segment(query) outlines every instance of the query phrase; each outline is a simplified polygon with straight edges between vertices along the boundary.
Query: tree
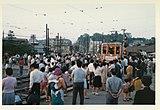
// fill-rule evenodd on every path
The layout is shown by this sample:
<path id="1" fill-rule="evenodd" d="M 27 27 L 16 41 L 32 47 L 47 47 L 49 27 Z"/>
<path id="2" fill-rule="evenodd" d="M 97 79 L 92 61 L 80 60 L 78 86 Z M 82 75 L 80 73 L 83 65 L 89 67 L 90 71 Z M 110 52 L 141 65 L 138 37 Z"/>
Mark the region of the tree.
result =
<path id="1" fill-rule="evenodd" d="M 13 40 L 3 40 L 3 56 L 4 54 L 4 53 L 8 53 L 10 57 L 11 56 L 12 56 L 18 53 L 21 55 L 25 54 L 23 53 L 34 54 L 35 53 L 34 48 L 33 46 L 28 43 L 28 41 Z"/>

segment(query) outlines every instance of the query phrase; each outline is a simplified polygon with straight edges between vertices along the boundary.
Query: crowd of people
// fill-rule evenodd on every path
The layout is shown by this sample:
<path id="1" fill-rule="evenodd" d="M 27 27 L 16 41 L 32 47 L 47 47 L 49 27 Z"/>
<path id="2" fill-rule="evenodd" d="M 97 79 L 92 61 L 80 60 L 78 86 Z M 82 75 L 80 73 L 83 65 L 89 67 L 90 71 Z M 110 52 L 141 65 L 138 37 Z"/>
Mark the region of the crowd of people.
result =
<path id="1" fill-rule="evenodd" d="M 7 77 L 3 79 L 2 88 L 3 95 L 2 99 L 3 105 L 14 104 L 13 100 L 9 100 L 10 98 L 15 99 L 14 93 L 15 95 L 14 90 L 16 86 L 16 82 L 15 78 L 10 76 L 13 74 L 12 66 L 18 64 L 19 68 L 19 73 L 21 77 L 23 73 L 23 66 L 26 65 L 28 66 L 28 74 L 30 78 L 29 89 L 29 94 L 27 99 L 28 105 L 35 104 L 40 105 L 40 94 L 44 89 L 47 102 L 48 100 L 50 105 L 64 105 L 65 102 L 64 97 L 67 96 L 67 86 L 74 84 L 73 85 L 73 91 L 72 104 L 75 105 L 76 103 L 78 92 L 80 97 L 80 104 L 83 105 L 84 103 L 84 99 L 89 99 L 87 93 L 87 89 L 92 88 L 92 94 L 98 96 L 100 95 L 99 91 L 106 91 L 106 104 L 118 104 L 119 95 L 123 92 L 124 96 L 124 101 L 134 100 L 134 104 L 155 104 L 155 92 L 148 87 L 152 84 L 151 79 L 154 73 L 154 63 L 152 58 L 148 58 L 143 56 L 137 57 L 130 56 L 130 57 L 125 56 L 122 58 L 115 59 L 112 61 L 107 62 L 106 60 L 100 61 L 96 55 L 84 54 L 77 53 L 75 54 L 69 54 L 63 55 L 59 54 L 43 55 L 41 56 L 37 54 L 32 56 L 25 54 L 21 56 L 17 54 L 16 56 L 10 58 L 6 61 L 5 68 L 5 72 Z M 141 94 L 146 94 L 149 93 L 151 98 L 142 97 Z M 131 92 L 136 91 L 135 97 L 131 97 Z M 15 82 L 11 84 L 7 84 L 11 82 Z"/>

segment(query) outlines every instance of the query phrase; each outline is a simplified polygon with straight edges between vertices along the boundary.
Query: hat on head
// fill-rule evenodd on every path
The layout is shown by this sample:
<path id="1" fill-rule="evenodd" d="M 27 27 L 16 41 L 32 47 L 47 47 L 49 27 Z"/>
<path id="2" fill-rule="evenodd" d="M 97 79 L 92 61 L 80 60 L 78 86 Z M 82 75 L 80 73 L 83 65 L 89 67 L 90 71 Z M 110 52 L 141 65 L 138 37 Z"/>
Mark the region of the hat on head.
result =
<path id="1" fill-rule="evenodd" d="M 56 68 L 54 72 L 54 75 L 58 76 L 62 74 L 62 70 L 60 68 Z"/>

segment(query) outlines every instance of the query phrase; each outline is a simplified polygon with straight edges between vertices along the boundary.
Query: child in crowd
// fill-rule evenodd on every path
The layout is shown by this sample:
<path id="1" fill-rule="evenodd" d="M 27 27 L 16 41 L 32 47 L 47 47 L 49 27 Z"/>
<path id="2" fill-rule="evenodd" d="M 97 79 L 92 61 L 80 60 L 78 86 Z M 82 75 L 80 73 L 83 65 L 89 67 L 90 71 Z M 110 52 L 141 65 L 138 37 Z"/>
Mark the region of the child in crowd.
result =
<path id="1" fill-rule="evenodd" d="M 124 78 L 124 83 L 123 87 L 124 85 L 123 89 L 124 97 L 123 101 L 129 101 L 129 91 L 130 83 L 127 77 L 125 80 Z"/>

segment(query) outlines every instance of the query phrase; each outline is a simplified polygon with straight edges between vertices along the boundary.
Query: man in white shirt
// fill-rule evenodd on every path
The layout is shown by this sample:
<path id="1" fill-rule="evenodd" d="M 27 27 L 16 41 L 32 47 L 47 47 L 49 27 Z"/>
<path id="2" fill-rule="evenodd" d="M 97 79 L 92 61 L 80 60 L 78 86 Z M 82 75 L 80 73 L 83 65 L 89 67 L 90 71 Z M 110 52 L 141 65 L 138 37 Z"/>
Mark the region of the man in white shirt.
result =
<path id="1" fill-rule="evenodd" d="M 90 77 L 89 78 L 91 88 L 93 85 L 93 78 L 95 69 L 93 64 L 94 60 L 92 59 L 91 58 L 90 63 L 88 66 L 89 74 Z"/>
<path id="2" fill-rule="evenodd" d="M 40 82 L 42 81 L 41 72 L 38 70 L 39 66 L 38 64 L 34 63 L 30 65 L 31 72 L 30 75 L 29 92 L 29 94 L 33 94 L 34 93 L 38 95 L 37 101 L 38 100 L 36 104 L 37 105 L 41 104 L 40 103 Z"/>
<path id="3" fill-rule="evenodd" d="M 126 69 L 128 65 L 128 60 L 126 56 L 124 56 L 124 73 L 126 76 L 127 72 L 126 74 Z"/>
<path id="4" fill-rule="evenodd" d="M 79 60 L 77 60 L 77 69 L 76 69 L 72 72 L 71 76 L 73 79 L 73 93 L 72 104 L 75 105 L 76 103 L 77 95 L 79 91 L 80 101 L 80 105 L 83 105 L 84 103 L 84 86 L 85 72 L 81 67 L 82 66 L 82 62 Z"/>

